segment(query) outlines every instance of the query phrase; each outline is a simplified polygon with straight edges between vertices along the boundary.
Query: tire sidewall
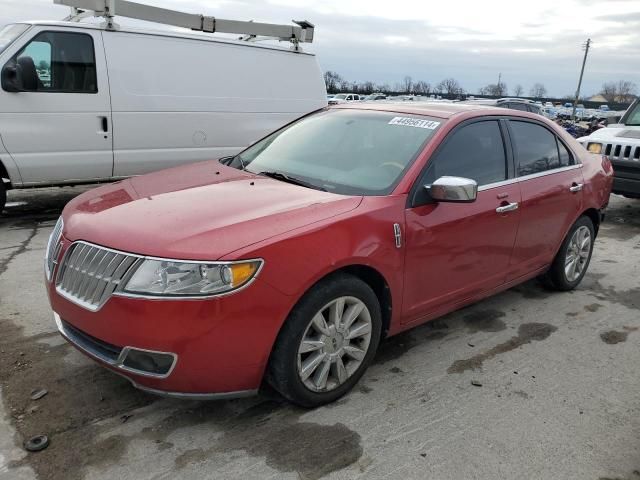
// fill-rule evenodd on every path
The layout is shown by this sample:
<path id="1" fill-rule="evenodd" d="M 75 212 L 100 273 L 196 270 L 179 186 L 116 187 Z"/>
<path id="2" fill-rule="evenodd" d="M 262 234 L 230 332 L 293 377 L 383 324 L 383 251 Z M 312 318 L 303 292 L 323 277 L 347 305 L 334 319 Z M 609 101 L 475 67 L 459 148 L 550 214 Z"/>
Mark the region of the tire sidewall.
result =
<path id="1" fill-rule="evenodd" d="M 573 289 L 581 282 L 587 271 L 591 261 L 595 240 L 595 231 L 593 223 L 589 217 L 582 216 L 575 222 L 567 234 L 558 255 L 554 266 L 557 272 L 557 276 L 556 281 L 560 282 L 563 289 Z M 583 225 L 589 229 L 591 237 L 591 241 L 589 253 L 585 266 L 579 277 L 573 281 L 569 281 L 566 276 L 565 269 L 565 263 L 567 251 L 574 233 Z"/>
<path id="2" fill-rule="evenodd" d="M 380 339 L 382 328 L 382 322 L 380 304 L 373 290 L 364 282 L 356 277 L 348 275 L 336 275 L 325 280 L 313 287 L 300 301 L 294 308 L 289 316 L 277 341 L 278 356 L 274 360 L 279 364 L 275 375 L 285 378 L 274 378 L 272 373 L 270 383 L 286 397 L 297 404 L 307 407 L 312 407 L 332 402 L 351 390 L 363 375 L 375 355 Z M 298 353 L 299 346 L 313 316 L 330 302 L 340 296 L 351 296 L 363 301 L 370 313 L 372 324 L 371 338 L 368 350 L 363 361 L 356 372 L 343 384 L 333 390 L 326 392 L 314 392 L 308 389 L 299 377 L 297 369 Z"/>

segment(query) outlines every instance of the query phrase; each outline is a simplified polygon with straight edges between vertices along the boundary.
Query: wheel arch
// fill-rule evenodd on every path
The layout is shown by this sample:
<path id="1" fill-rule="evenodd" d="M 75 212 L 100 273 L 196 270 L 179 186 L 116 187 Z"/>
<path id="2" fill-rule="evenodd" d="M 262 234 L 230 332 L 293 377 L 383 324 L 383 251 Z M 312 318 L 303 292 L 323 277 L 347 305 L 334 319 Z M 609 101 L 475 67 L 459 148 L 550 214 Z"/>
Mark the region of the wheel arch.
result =
<path id="1" fill-rule="evenodd" d="M 4 183 L 6 189 L 9 190 L 13 188 L 10 175 L 2 159 L 0 157 L 0 181 L 3 181 L 4 178 L 9 179 L 9 183 Z"/>
<path id="2" fill-rule="evenodd" d="M 592 223 L 593 223 L 596 237 L 600 226 L 601 218 L 600 212 L 596 209 L 594 208 L 590 208 L 586 210 L 579 216 L 586 216 L 591 219 Z"/>
<path id="3" fill-rule="evenodd" d="M 382 321 L 382 327 L 381 338 L 386 337 L 391 325 L 393 301 L 389 284 L 383 274 L 373 267 L 358 263 L 341 266 L 331 271 L 316 279 L 297 299 L 288 312 L 284 320 L 280 326 L 271 346 L 271 354 L 276 345 L 289 316 L 304 297 L 308 293 L 320 283 L 336 275 L 345 274 L 353 276 L 361 280 L 371 288 L 380 302 Z"/>

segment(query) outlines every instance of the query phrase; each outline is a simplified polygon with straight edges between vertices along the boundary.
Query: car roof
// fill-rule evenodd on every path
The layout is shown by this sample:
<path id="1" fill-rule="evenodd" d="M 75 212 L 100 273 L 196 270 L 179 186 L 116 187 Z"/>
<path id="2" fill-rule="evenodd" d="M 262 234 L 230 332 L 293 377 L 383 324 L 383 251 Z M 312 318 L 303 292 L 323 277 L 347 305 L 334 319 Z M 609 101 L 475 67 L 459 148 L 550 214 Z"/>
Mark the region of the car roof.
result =
<path id="1" fill-rule="evenodd" d="M 539 119 L 539 115 L 535 115 L 528 112 L 506 109 L 501 107 L 482 105 L 472 105 L 460 103 L 434 102 L 390 102 L 380 101 L 382 102 L 357 104 L 343 104 L 330 107 L 337 109 L 350 109 L 383 111 L 427 116 L 445 119 L 458 115 L 466 114 L 466 116 L 499 115 L 520 116 L 530 118 Z"/>

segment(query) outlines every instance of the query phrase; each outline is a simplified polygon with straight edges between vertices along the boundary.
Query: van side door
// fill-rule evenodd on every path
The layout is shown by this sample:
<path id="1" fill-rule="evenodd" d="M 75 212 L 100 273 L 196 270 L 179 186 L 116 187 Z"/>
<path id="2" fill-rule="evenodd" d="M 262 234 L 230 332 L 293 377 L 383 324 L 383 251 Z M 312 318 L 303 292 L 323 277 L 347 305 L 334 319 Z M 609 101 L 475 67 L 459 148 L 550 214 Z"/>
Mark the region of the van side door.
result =
<path id="1" fill-rule="evenodd" d="M 113 170 L 113 147 L 111 131 L 111 112 L 108 80 L 100 30 L 83 28 L 62 28 L 39 26 L 32 29 L 20 44 L 12 46 L 12 51 L 3 56 L 3 68 L 15 69 L 15 80 L 12 84 L 4 81 L 0 90 L 0 130 L 5 147 L 17 165 L 24 185 L 40 185 L 84 182 L 109 179 Z"/>

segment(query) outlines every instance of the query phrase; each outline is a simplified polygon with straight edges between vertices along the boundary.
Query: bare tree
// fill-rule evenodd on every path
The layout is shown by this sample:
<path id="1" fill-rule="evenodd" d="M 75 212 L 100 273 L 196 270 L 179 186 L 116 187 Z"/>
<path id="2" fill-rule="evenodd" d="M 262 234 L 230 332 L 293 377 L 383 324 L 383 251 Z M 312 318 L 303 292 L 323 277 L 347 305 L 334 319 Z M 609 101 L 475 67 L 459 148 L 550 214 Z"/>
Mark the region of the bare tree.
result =
<path id="1" fill-rule="evenodd" d="M 635 99 L 637 88 L 636 84 L 630 81 L 619 80 L 617 87 L 617 100 L 621 103 L 631 103 Z"/>
<path id="2" fill-rule="evenodd" d="M 405 76 L 401 84 L 401 91 L 404 93 L 408 94 L 412 93 L 413 89 L 413 81 L 411 76 Z"/>
<path id="3" fill-rule="evenodd" d="M 436 90 L 446 93 L 448 95 L 456 95 L 464 92 L 459 83 L 456 79 L 452 78 L 446 78 L 439 83 L 436 87 Z"/>
<path id="4" fill-rule="evenodd" d="M 506 83 L 502 82 L 496 84 L 490 84 L 483 87 L 479 89 L 479 94 L 482 95 L 492 96 L 499 97 L 503 97 L 507 95 L 508 89 Z"/>
<path id="5" fill-rule="evenodd" d="M 344 92 L 348 92 L 350 90 L 352 83 L 349 81 L 345 79 L 341 79 L 340 81 L 339 88 L 340 86 L 340 91 Z"/>
<path id="6" fill-rule="evenodd" d="M 530 96 L 534 98 L 542 98 L 546 96 L 547 92 L 546 88 L 543 84 L 539 83 L 535 83 L 531 89 L 530 92 Z"/>
<path id="7" fill-rule="evenodd" d="M 602 86 L 600 93 L 608 102 L 615 102 L 617 94 L 617 84 L 614 82 L 605 82 Z"/>
<path id="8" fill-rule="evenodd" d="M 343 80 L 341 76 L 335 72 L 331 71 L 324 72 L 324 79 L 327 91 L 330 93 L 334 93 L 337 92 Z"/>
<path id="9" fill-rule="evenodd" d="M 429 95 L 431 91 L 431 85 L 427 82 L 422 80 L 415 82 L 414 88 L 414 92 L 417 94 L 425 95 Z"/>
<path id="10" fill-rule="evenodd" d="M 524 90 L 522 86 L 523 85 L 517 84 L 514 88 L 513 93 L 515 97 L 519 97 L 523 95 L 524 94 Z"/>

